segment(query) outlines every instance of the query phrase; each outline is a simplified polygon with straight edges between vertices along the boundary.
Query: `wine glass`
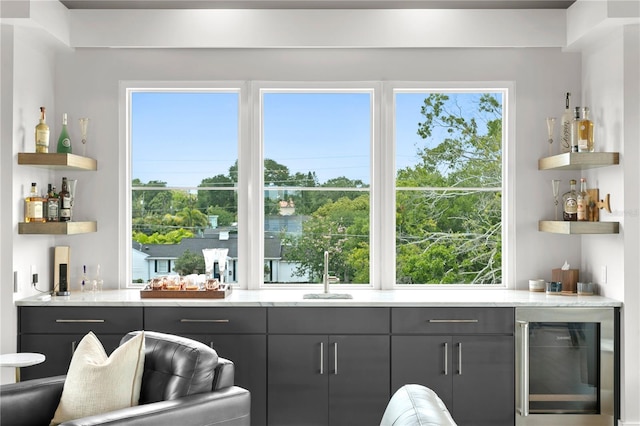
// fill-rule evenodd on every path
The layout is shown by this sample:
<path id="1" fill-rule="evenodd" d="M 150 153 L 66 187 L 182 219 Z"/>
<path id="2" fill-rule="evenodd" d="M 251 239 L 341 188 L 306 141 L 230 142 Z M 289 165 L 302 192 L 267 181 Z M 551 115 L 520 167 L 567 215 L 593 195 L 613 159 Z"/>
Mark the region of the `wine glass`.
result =
<path id="1" fill-rule="evenodd" d="M 548 117 L 546 120 L 547 123 L 548 137 L 549 156 L 553 155 L 553 150 L 552 146 L 554 141 L 553 140 L 556 117 Z"/>
<path id="2" fill-rule="evenodd" d="M 557 222 L 558 218 L 558 210 L 559 198 L 558 200 L 559 192 L 559 185 L 561 180 L 557 179 L 553 179 L 555 180 L 552 180 L 552 186 L 554 199 L 555 209 L 555 219 Z"/>
<path id="3" fill-rule="evenodd" d="M 83 156 L 86 156 L 86 149 L 87 135 L 87 131 L 89 120 L 89 118 L 81 118 L 79 119 L 81 135 L 81 140 L 83 148 Z"/>

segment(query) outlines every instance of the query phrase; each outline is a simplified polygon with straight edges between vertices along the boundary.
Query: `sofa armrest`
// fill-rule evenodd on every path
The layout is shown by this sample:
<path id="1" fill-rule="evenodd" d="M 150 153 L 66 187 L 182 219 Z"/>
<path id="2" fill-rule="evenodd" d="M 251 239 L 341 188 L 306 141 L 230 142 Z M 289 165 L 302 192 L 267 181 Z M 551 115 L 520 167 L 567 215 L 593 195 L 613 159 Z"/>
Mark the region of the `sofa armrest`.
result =
<path id="1" fill-rule="evenodd" d="M 380 426 L 406 426 L 423 425 L 456 426 L 456 424 L 445 405 L 436 393 L 431 389 L 421 385 L 415 384 L 409 384 L 403 386 L 396 391 L 390 400 L 387 406 L 380 424 Z"/>
<path id="2" fill-rule="evenodd" d="M 48 425 L 52 418 L 59 403 L 63 388 L 66 375 L 62 375 L 40 379 L 28 380 L 22 382 L 0 386 L 0 424 L 17 426 L 24 425 Z"/>
<path id="3" fill-rule="evenodd" d="M 250 426 L 250 394 L 248 390 L 233 386 L 218 391 L 198 394 L 167 401 L 163 401 L 126 408 L 98 415 L 91 416 L 62 423 L 60 426 L 90 426 L 106 424 L 110 426 L 159 426 L 163 425 L 198 426 L 206 425 L 227 426 Z"/>
<path id="4" fill-rule="evenodd" d="M 235 378 L 235 366 L 233 362 L 225 358 L 219 357 L 218 360 L 218 364 L 215 369 L 212 389 L 217 390 L 233 386 Z"/>

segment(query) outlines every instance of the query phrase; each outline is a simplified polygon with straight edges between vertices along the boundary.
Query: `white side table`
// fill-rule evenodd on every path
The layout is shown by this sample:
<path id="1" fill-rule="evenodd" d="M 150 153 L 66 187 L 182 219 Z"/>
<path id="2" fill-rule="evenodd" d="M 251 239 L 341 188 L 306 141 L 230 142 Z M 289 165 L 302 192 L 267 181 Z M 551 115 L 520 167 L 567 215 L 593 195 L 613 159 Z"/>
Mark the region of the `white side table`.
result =
<path id="1" fill-rule="evenodd" d="M 13 353 L 9 354 L 4 354 L 0 355 L 0 367 L 15 367 L 15 374 L 16 382 L 20 382 L 20 368 L 39 364 L 45 361 L 45 355 L 38 353 Z"/>

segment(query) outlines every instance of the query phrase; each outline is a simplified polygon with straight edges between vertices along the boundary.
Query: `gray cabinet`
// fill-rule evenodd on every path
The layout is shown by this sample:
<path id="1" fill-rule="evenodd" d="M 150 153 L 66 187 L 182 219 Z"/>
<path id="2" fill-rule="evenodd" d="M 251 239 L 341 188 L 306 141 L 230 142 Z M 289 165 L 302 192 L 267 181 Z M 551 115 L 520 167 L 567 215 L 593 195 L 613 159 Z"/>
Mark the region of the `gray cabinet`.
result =
<path id="1" fill-rule="evenodd" d="M 379 424 L 389 399 L 390 365 L 389 308 L 273 308 L 269 310 L 268 363 L 268 424 L 276 426 L 297 425 L 351 426 Z"/>
<path id="2" fill-rule="evenodd" d="M 44 354 L 46 358 L 45 363 L 22 369 L 20 377 L 24 380 L 66 374 L 71 359 L 76 346 L 83 337 L 90 331 L 95 333 L 109 354 L 118 346 L 121 339 L 128 331 L 143 329 L 142 308 L 116 307 L 75 307 L 71 308 L 63 307 L 19 307 L 18 312 L 19 317 L 18 350 L 22 352 L 35 352 Z"/>
<path id="3" fill-rule="evenodd" d="M 266 345 L 266 308 L 188 307 L 149 307 L 144 309 L 145 329 L 185 336 L 204 343 L 215 349 L 219 356 L 232 360 L 235 367 L 235 384 L 251 391 L 251 423 L 255 426 L 266 425 L 267 388 L 266 363 L 267 350 Z"/>
<path id="4" fill-rule="evenodd" d="M 392 393 L 406 383 L 419 383 L 431 388 L 438 394 L 449 409 L 455 421 L 460 425 L 485 425 L 490 426 L 513 425 L 515 420 L 514 379 L 514 313 L 512 308 L 393 308 L 392 313 L 392 359 L 391 374 Z"/>

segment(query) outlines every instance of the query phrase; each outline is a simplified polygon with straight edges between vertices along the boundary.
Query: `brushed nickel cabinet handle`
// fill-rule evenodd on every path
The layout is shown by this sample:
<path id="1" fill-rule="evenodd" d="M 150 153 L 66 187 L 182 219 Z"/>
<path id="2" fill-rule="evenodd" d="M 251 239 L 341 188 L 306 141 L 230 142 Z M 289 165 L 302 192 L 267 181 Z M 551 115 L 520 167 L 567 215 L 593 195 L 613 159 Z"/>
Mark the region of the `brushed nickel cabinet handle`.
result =
<path id="1" fill-rule="evenodd" d="M 72 341 L 71 344 L 71 354 L 73 355 L 75 353 L 76 347 L 77 346 L 76 341 Z"/>
<path id="2" fill-rule="evenodd" d="M 457 344 L 458 348 L 458 375 L 462 375 L 462 343 L 458 342 Z"/>
<path id="3" fill-rule="evenodd" d="M 431 319 L 427 320 L 430 323 L 477 323 L 480 321 L 477 319 Z"/>
<path id="4" fill-rule="evenodd" d="M 521 341 L 521 375 L 520 402 L 521 406 L 520 411 L 521 416 L 525 417 L 529 415 L 529 323 L 524 321 L 518 321 L 521 331 L 522 336 Z"/>
<path id="5" fill-rule="evenodd" d="M 55 322 L 58 323 L 103 323 L 106 321 L 103 319 L 56 319 Z"/>
<path id="6" fill-rule="evenodd" d="M 337 375 L 338 373 L 338 346 L 337 342 L 334 342 L 334 367 L 335 367 L 334 371 L 334 375 Z"/>
<path id="7" fill-rule="evenodd" d="M 182 323 L 228 323 L 231 321 L 228 319 L 180 319 L 181 324 Z"/>
<path id="8" fill-rule="evenodd" d="M 448 375 L 448 344 L 446 341 L 443 346 L 444 350 L 444 374 L 445 376 Z"/>
<path id="9" fill-rule="evenodd" d="M 324 370 L 323 368 L 324 364 L 323 353 L 324 353 L 323 342 L 320 342 L 320 375 L 322 375 L 324 374 Z"/>

